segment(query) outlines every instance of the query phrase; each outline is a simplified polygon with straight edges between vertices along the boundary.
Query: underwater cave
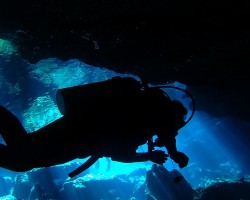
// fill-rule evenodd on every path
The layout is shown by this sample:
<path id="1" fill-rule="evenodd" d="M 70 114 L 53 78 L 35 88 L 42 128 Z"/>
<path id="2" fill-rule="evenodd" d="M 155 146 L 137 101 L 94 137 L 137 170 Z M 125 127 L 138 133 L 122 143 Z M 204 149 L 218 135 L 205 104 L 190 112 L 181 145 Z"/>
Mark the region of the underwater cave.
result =
<path id="1" fill-rule="evenodd" d="M 23 172 L 16 172 L 2 168 L 0 159 L 0 199 L 50 199 L 67 200 L 72 199 L 101 200 L 185 200 L 207 200 L 224 199 L 231 200 L 250 199 L 250 160 L 249 155 L 250 127 L 249 106 L 250 88 L 248 67 L 250 63 L 250 32 L 249 27 L 241 25 L 248 17 L 248 5 L 242 3 L 233 3 L 225 1 L 213 1 L 205 2 L 180 0 L 175 2 L 171 1 L 115 1 L 107 0 L 99 1 L 77 0 L 69 1 L 47 0 L 42 2 L 28 0 L 21 3 L 16 0 L 0 3 L 0 105 L 12 112 L 20 121 L 28 133 L 36 131 L 62 117 L 56 101 L 56 93 L 59 89 L 105 81 L 117 76 L 124 77 L 132 77 L 139 82 L 143 76 L 151 86 L 172 86 L 168 88 L 162 88 L 170 98 L 180 101 L 188 109 L 187 118 L 192 115 L 192 119 L 181 129 L 176 137 L 177 149 L 189 156 L 189 164 L 182 169 L 170 158 L 161 166 L 150 161 L 137 163 L 125 163 L 114 161 L 107 157 L 101 158 L 86 170 L 73 178 L 69 178 L 68 174 L 81 165 L 87 159 L 76 159 L 64 164 L 43 168 L 38 168 Z M 137 152 L 147 152 L 148 148 L 146 143 L 138 147 Z M 6 142 L 1 138 L 1 145 Z M 184 92 L 191 93 L 192 98 Z M 167 152 L 164 147 L 159 149 Z M 195 107 L 191 106 L 194 100 Z"/>

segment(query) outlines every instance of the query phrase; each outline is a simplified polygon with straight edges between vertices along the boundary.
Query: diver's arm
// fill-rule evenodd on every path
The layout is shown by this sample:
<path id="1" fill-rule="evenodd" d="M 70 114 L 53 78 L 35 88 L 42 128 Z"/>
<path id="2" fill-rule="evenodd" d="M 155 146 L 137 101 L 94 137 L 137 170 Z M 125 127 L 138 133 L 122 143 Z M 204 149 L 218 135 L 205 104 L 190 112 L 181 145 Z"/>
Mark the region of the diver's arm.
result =
<path id="1" fill-rule="evenodd" d="M 169 154 L 171 159 L 172 159 L 177 163 L 178 163 L 180 168 L 187 166 L 189 159 L 184 153 L 178 151 L 176 145 L 176 140 L 174 136 L 173 136 L 166 139 L 166 138 L 163 140 L 159 137 L 155 144 L 155 146 L 159 146 L 161 147 L 165 146 Z"/>
<path id="2" fill-rule="evenodd" d="M 156 151 L 141 153 L 137 153 L 130 155 L 125 155 L 113 156 L 110 158 L 114 161 L 122 162 L 127 163 L 140 162 L 151 161 L 158 164 L 162 164 L 166 161 L 168 156 L 165 152 L 160 150 L 156 150 Z"/>
<path id="3" fill-rule="evenodd" d="M 171 158 L 175 156 L 174 155 L 178 152 L 176 145 L 176 140 L 174 136 L 173 138 L 169 138 L 168 140 L 164 142 L 164 145 L 168 152 Z"/>

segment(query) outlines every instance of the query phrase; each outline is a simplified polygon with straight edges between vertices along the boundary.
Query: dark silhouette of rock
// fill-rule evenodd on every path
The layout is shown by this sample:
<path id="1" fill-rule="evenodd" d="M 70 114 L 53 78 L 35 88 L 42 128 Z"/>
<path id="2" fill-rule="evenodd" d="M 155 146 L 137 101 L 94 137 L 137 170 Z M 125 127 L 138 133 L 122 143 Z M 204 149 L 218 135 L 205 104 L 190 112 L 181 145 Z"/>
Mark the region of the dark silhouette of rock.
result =
<path id="1" fill-rule="evenodd" d="M 250 61 L 249 56 L 249 26 L 246 26 L 249 15 L 249 6 L 247 1 L 230 2 L 225 0 L 218 1 L 212 0 L 203 2 L 196 0 L 191 1 L 183 0 L 174 1 L 166 0 L 148 1 L 136 0 L 114 1 L 110 0 L 102 1 L 76 0 L 64 3 L 58 0 L 41 2 L 28 0 L 20 2 L 16 0 L 0 2 L 0 37 L 9 39 L 15 43 L 22 58 L 32 63 L 36 63 L 42 59 L 56 57 L 63 60 L 78 59 L 92 65 L 108 68 L 118 72 L 129 73 L 146 77 L 151 83 L 164 83 L 168 81 L 177 81 L 187 84 L 197 95 L 197 100 L 210 99 L 197 107 L 217 116 L 230 116 L 250 121 L 249 116 L 245 110 L 250 110 L 244 99 L 249 99 L 249 85 L 248 68 Z M 214 98 L 218 94 L 220 94 L 218 98 Z M 243 101 L 244 105 L 238 103 Z M 248 109 L 244 109 L 246 105 Z"/>
<path id="2" fill-rule="evenodd" d="M 204 188 L 198 189 L 196 195 L 198 200 L 212 200 L 210 199 L 216 200 L 220 200 L 224 199 L 231 200 L 238 200 L 242 199 L 246 200 L 250 199 L 250 183 L 246 181 L 238 181 L 236 182 L 224 182 L 212 184 L 212 185 L 206 188 Z"/>

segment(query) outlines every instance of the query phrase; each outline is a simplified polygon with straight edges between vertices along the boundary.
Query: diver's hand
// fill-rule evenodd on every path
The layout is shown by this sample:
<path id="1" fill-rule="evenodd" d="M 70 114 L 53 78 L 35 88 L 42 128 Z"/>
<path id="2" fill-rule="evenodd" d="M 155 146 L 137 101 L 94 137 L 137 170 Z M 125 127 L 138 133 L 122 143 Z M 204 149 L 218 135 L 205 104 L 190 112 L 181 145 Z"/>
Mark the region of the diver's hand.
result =
<path id="1" fill-rule="evenodd" d="M 180 152 L 175 153 L 177 154 L 173 154 L 175 155 L 170 157 L 176 162 L 177 163 L 178 163 L 180 168 L 186 167 L 189 161 L 188 155 L 187 157 L 184 153 Z"/>
<path id="2" fill-rule="evenodd" d="M 149 160 L 157 164 L 158 164 L 162 165 L 167 160 L 167 156 L 168 157 L 170 156 L 167 154 L 165 154 L 165 152 L 161 150 L 156 150 L 149 153 Z"/>

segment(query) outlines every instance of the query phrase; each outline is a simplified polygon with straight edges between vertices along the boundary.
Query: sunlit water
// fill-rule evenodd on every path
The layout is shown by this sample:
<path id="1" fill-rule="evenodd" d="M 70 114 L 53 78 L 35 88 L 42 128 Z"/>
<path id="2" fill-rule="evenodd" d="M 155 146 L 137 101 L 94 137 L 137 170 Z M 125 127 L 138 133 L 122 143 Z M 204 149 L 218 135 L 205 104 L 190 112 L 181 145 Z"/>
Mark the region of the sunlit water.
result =
<path id="1" fill-rule="evenodd" d="M 31 132 L 40 128 L 60 117 L 61 115 L 55 103 L 55 94 L 57 89 L 72 86 L 106 80 L 115 76 L 131 76 L 139 80 L 139 78 L 131 74 L 121 74 L 105 69 L 88 65 L 77 60 L 61 61 L 55 58 L 43 60 L 35 64 L 31 64 L 19 58 L 15 49 L 11 51 L 2 44 L 2 48 L 0 51 L 0 104 L 4 106 L 17 115 L 28 132 Z M 175 169 L 180 171 L 191 185 L 195 188 L 201 186 L 205 186 L 215 182 L 236 180 L 242 177 L 249 177 L 249 159 L 246 152 L 250 152 L 246 142 L 243 138 L 237 136 L 237 132 L 245 133 L 250 127 L 248 123 L 226 118 L 215 118 L 203 112 L 196 111 L 192 120 L 184 127 L 179 132 L 177 139 L 177 145 L 179 150 L 185 152 L 190 158 L 190 163 L 186 168 L 180 169 L 172 160 L 168 160 L 164 166 L 169 170 Z M 111 161 L 107 158 L 102 158 L 89 169 L 89 177 L 110 177 L 121 174 L 127 174 L 139 168 L 151 169 L 152 162 L 127 164 Z M 187 107 L 191 100 L 183 97 L 183 92 L 166 89 L 171 98 L 181 100 Z M 1 176 L 13 176 L 16 174 L 6 170 L 2 169 Z M 138 152 L 147 151 L 147 146 L 144 145 L 138 148 Z M 174 85 L 185 89 L 185 83 L 176 83 Z M 189 115 L 193 111 L 189 109 Z M 84 160 L 76 160 L 80 163 Z M 106 169 L 109 165 L 109 170 Z"/>

